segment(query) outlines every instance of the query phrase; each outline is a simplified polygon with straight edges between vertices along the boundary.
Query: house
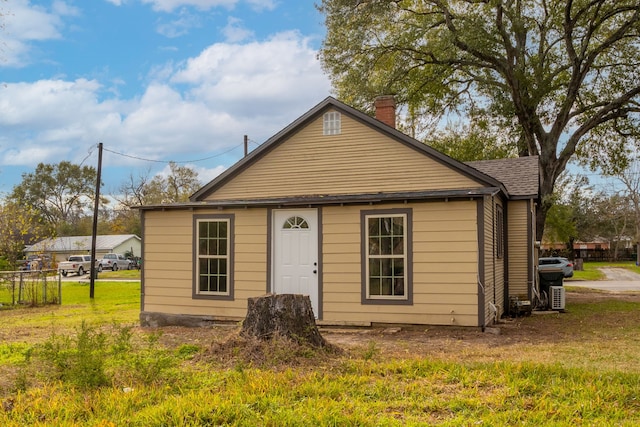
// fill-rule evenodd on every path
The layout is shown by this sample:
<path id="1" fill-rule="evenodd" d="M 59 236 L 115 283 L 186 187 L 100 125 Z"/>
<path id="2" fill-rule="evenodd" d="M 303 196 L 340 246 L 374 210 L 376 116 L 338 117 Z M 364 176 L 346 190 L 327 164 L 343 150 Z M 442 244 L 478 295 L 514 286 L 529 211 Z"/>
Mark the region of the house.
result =
<path id="1" fill-rule="evenodd" d="M 331 97 L 327 98 L 191 196 L 189 203 L 141 206 L 145 265 L 142 278 L 141 323 L 145 325 L 191 324 L 244 319 L 248 298 L 270 293 L 295 293 L 309 295 L 319 324 L 364 326 L 381 323 L 448 325 L 485 327 L 504 314 L 511 295 L 529 299 L 534 276 L 535 213 L 538 196 L 538 163 L 535 157 L 464 163 L 458 162 L 395 129 L 395 103 L 392 97 L 377 98 L 375 119 Z"/>
<path id="2" fill-rule="evenodd" d="M 572 250 L 568 249 L 569 243 L 558 243 L 542 242 L 541 247 L 541 256 L 564 256 L 573 259 L 580 259 L 584 261 L 637 261 L 637 249 L 631 237 L 625 236 L 621 236 L 616 240 L 611 240 L 597 236 L 590 241 L 574 241 L 572 245 Z"/>
<path id="3" fill-rule="evenodd" d="M 33 255 L 46 255 L 52 260 L 54 267 L 57 262 L 65 260 L 72 254 L 91 254 L 92 236 L 67 236 L 65 237 L 51 238 L 45 239 L 32 245 L 26 247 L 25 252 L 26 256 Z M 99 259 L 106 253 L 117 253 L 122 254 L 129 253 L 135 256 L 140 256 L 141 252 L 141 237 L 131 234 L 124 234 L 122 235 L 114 235 L 96 236 L 96 258 Z"/>

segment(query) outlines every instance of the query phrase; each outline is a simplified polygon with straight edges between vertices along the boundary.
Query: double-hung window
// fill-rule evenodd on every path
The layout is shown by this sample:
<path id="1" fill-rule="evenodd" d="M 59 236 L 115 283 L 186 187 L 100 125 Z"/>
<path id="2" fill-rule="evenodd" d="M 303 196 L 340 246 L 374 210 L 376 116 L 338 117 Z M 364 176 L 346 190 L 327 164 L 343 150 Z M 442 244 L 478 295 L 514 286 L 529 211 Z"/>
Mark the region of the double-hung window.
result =
<path id="1" fill-rule="evenodd" d="M 195 231 L 194 294 L 195 298 L 233 298 L 233 217 L 226 215 L 213 215 L 211 216 L 197 216 L 194 220 Z"/>
<path id="2" fill-rule="evenodd" d="M 412 299 L 411 272 L 411 211 L 402 209 L 385 211 L 362 211 L 363 293 L 363 303 L 411 303 Z"/>

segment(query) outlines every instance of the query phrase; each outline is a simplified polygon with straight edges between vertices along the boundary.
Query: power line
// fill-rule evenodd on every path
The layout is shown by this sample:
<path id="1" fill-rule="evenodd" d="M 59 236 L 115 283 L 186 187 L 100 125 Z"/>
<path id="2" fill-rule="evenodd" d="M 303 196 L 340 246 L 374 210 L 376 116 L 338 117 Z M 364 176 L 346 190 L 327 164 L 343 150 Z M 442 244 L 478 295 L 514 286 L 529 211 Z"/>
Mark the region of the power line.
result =
<path id="1" fill-rule="evenodd" d="M 87 159 L 92 155 L 94 150 L 97 146 L 92 145 L 89 149 L 88 152 L 87 156 L 80 162 L 80 166 L 82 166 Z"/>
<path id="2" fill-rule="evenodd" d="M 224 155 L 242 146 L 243 145 L 237 145 L 221 153 L 219 153 L 203 158 L 192 160 L 179 161 L 171 160 L 161 160 L 145 158 L 115 151 L 107 148 L 103 147 L 103 150 L 119 156 L 125 157 L 133 159 L 147 162 L 164 163 L 168 164 L 171 163 L 181 164 L 188 163 L 195 163 L 204 161 L 223 156 Z"/>

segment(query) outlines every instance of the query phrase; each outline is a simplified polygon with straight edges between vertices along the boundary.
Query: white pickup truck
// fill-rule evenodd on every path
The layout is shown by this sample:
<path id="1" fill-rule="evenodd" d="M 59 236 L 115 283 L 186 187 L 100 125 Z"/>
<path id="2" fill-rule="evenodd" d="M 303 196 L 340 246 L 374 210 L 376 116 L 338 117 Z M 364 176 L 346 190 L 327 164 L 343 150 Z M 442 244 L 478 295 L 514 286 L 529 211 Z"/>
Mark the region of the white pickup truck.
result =
<path id="1" fill-rule="evenodd" d="M 70 273 L 74 273 L 80 276 L 90 272 L 91 266 L 91 255 L 71 255 L 67 261 L 63 261 L 58 264 L 58 270 L 62 275 L 66 277 Z M 96 264 L 98 271 L 102 271 L 102 266 L 100 262 L 96 259 Z"/>

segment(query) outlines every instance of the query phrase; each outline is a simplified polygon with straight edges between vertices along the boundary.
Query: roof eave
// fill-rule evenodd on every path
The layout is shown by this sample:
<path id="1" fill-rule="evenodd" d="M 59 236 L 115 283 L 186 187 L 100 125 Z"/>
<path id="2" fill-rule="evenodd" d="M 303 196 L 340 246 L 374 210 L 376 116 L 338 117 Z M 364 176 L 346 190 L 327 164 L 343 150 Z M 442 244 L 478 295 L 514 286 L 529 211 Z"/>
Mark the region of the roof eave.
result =
<path id="1" fill-rule="evenodd" d="M 368 204 L 388 203 L 397 202 L 445 200 L 471 200 L 494 195 L 502 190 L 497 187 L 482 187 L 478 188 L 451 190 L 437 190 L 402 192 L 386 193 L 369 193 L 357 194 L 298 196 L 258 199 L 222 200 L 139 206 L 134 208 L 144 211 L 153 210 L 196 209 L 210 208 L 219 209 L 229 208 L 313 206 Z"/>

